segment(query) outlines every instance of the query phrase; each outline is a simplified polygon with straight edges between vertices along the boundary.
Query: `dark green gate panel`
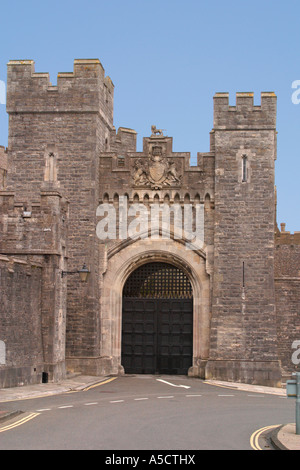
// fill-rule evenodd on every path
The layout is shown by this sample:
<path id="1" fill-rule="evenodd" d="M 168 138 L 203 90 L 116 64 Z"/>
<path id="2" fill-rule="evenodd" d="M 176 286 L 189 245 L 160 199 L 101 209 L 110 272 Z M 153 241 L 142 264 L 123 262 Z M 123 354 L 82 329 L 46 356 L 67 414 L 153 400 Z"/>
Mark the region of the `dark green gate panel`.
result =
<path id="1" fill-rule="evenodd" d="M 193 327 L 193 303 L 192 299 L 180 299 L 176 300 L 159 300 L 157 304 L 158 347 L 157 350 L 157 372 L 163 374 L 187 374 L 189 368 L 192 364 L 192 349 Z"/>
<path id="2" fill-rule="evenodd" d="M 174 266 L 164 263 L 149 263 L 136 270 L 129 278 L 123 289 L 122 336 L 122 364 L 126 373 L 147 374 L 187 374 L 189 368 L 192 364 L 193 334 L 193 305 L 192 292 L 189 280 L 183 272 Z"/>
<path id="3" fill-rule="evenodd" d="M 122 363 L 126 373 L 149 374 L 155 370 L 156 364 L 156 344 L 157 338 L 156 315 L 156 305 L 155 301 L 130 298 L 130 299 L 123 298 L 122 334 Z"/>

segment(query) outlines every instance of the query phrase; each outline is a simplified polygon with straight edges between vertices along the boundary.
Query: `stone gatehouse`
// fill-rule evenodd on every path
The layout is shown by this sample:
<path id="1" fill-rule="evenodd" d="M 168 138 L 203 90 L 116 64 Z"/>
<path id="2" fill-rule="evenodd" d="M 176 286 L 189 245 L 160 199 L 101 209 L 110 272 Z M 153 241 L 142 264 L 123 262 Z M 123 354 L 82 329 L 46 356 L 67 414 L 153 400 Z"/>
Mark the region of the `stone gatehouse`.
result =
<path id="1" fill-rule="evenodd" d="M 276 192 L 274 182 L 276 151 L 276 96 L 273 92 L 261 93 L 261 106 L 254 106 L 253 93 L 236 93 L 236 106 L 230 106 L 228 93 L 216 93 L 214 97 L 214 120 L 210 137 L 210 151 L 197 154 L 197 165 L 191 166 L 189 152 L 173 152 L 172 139 L 153 125 L 144 139 L 142 152 L 136 149 L 136 131 L 123 127 L 115 129 L 113 119 L 114 86 L 98 59 L 74 60 L 74 72 L 58 74 L 56 86 L 51 86 L 48 73 L 35 73 L 33 61 L 9 61 L 7 76 L 7 110 L 9 117 L 8 148 L 0 147 L 0 261 L 1 283 L 0 340 L 0 387 L 59 380 L 69 371 L 93 375 L 133 373 L 142 374 L 185 374 L 198 377 L 276 386 L 299 365 L 300 343 L 300 233 L 290 234 L 276 224 Z M 87 268 L 89 278 L 84 282 L 80 281 L 81 267 Z"/>

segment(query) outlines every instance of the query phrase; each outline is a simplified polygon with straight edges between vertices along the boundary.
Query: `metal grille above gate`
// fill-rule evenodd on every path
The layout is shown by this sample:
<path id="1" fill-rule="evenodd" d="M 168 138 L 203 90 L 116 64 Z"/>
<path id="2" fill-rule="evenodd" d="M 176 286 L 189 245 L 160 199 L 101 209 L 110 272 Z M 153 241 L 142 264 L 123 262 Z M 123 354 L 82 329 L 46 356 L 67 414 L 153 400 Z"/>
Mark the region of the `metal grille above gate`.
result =
<path id="1" fill-rule="evenodd" d="M 191 298 L 193 297 L 191 284 L 188 278 L 182 270 L 170 264 L 159 262 L 153 262 L 151 263 L 145 264 L 135 270 L 128 279 L 124 287 L 123 294 L 124 297 L 147 298 L 161 298 L 178 299 Z"/>
<path id="2" fill-rule="evenodd" d="M 126 373 L 134 373 L 187 374 L 189 368 L 192 364 L 193 320 L 193 302 L 192 288 L 189 280 L 183 271 L 176 267 L 166 263 L 157 262 L 143 265 L 135 270 L 127 280 L 123 290 L 122 335 L 122 363 Z"/>

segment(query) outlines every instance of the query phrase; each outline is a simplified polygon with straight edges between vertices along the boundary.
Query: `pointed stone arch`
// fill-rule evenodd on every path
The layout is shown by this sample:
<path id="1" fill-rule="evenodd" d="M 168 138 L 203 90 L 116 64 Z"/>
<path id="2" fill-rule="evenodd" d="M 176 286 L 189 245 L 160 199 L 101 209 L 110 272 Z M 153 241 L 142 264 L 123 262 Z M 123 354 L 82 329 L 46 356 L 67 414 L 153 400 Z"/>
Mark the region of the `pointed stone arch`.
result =
<path id="1" fill-rule="evenodd" d="M 121 362 L 122 312 L 122 298 L 123 288 L 128 277 L 135 269 L 145 263 L 160 261 L 170 263 L 178 267 L 189 277 L 193 291 L 193 364 L 189 371 L 189 375 L 194 376 L 204 377 L 205 364 L 208 358 L 209 350 L 210 308 L 210 283 L 209 276 L 206 271 L 205 251 L 197 252 L 187 249 L 185 245 L 176 240 L 133 240 L 125 242 L 121 247 L 108 252 L 106 270 L 103 274 L 102 291 L 100 310 L 101 336 L 101 357 L 103 373 L 119 374 L 124 372 Z"/>

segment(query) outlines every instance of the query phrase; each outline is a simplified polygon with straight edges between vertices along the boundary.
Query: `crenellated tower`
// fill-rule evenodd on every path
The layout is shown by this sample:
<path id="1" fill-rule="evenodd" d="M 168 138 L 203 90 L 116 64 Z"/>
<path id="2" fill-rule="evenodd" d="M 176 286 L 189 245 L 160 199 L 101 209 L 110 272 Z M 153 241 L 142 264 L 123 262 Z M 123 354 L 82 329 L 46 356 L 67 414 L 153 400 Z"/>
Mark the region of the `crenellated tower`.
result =
<path id="1" fill-rule="evenodd" d="M 275 206 L 274 168 L 276 156 L 276 95 L 270 92 L 261 94 L 261 106 L 255 106 L 253 102 L 253 93 L 236 93 L 236 106 L 229 106 L 229 93 L 217 93 L 214 98 L 214 127 L 212 133 L 212 143 L 215 154 L 215 217 L 214 240 L 214 265 L 210 356 L 207 368 L 208 377 L 254 383 L 274 384 L 280 380 L 279 362 L 277 357 L 274 285 L 274 258 Z"/>
<path id="2" fill-rule="evenodd" d="M 96 209 L 99 199 L 99 152 L 109 149 L 111 137 L 114 133 L 113 122 L 113 102 L 114 86 L 98 59 L 74 60 L 74 70 L 70 73 L 58 73 L 56 86 L 51 85 L 48 73 L 35 73 L 33 60 L 8 62 L 7 85 L 7 111 L 9 115 L 9 138 L 8 143 L 9 169 L 7 179 L 7 190 L 14 190 L 17 198 L 29 205 L 38 199 L 41 191 L 59 191 L 69 202 L 69 234 L 67 246 L 68 271 L 80 270 L 85 262 L 91 273 L 89 285 L 80 284 L 76 276 L 67 276 L 68 291 L 67 300 L 67 330 L 66 359 L 78 356 L 86 358 L 88 373 L 97 373 L 95 359 L 99 356 L 100 332 L 98 313 L 99 294 L 98 271 L 98 245 L 95 234 L 95 225 Z"/>
<path id="3" fill-rule="evenodd" d="M 99 60 L 86 59 L 74 61 L 74 71 L 70 73 L 59 73 L 56 86 L 51 85 L 48 73 L 35 73 L 33 61 L 12 61 L 8 62 L 7 83 L 7 111 L 9 115 L 9 138 L 8 145 L 10 168 L 6 187 L 17 189 L 23 195 L 36 193 L 44 183 L 49 181 L 69 193 L 74 192 L 74 183 L 80 176 L 86 189 L 91 187 L 91 181 L 96 179 L 98 171 L 96 153 L 104 150 L 109 146 L 110 134 L 113 128 L 113 97 L 114 87 L 109 77 L 105 76 L 104 70 Z M 46 168 L 52 155 L 54 159 L 54 171 L 48 177 Z"/>

